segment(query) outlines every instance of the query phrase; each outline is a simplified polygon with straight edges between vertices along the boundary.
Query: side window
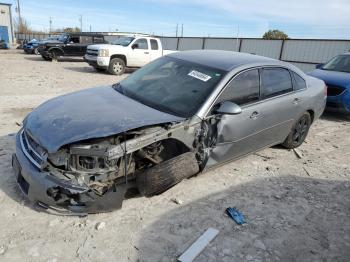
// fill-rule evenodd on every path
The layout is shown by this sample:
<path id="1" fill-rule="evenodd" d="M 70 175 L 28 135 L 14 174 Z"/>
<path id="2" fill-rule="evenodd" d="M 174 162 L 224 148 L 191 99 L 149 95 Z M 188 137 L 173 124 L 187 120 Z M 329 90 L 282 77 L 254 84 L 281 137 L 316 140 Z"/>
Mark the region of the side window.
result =
<path id="1" fill-rule="evenodd" d="M 137 42 L 136 40 L 134 44 L 136 44 L 139 46 L 135 49 L 148 49 L 148 46 L 147 39 L 141 38 L 142 39 L 138 39 Z"/>
<path id="2" fill-rule="evenodd" d="M 281 68 L 265 68 L 261 70 L 261 84 L 262 82 L 261 91 L 261 96 L 262 98 L 266 98 L 275 96 L 287 93 L 293 90 L 291 77 L 289 72 L 287 69 Z"/>
<path id="3" fill-rule="evenodd" d="M 78 36 L 77 37 L 75 36 L 71 36 L 69 39 L 69 43 L 79 43 L 80 41 L 78 40 L 80 40 Z"/>
<path id="4" fill-rule="evenodd" d="M 299 90 L 306 89 L 306 83 L 304 79 L 297 74 L 292 71 L 291 71 L 293 79 L 294 89 L 295 90 Z"/>
<path id="5" fill-rule="evenodd" d="M 86 43 L 87 44 L 92 43 L 92 37 L 90 36 L 81 36 L 80 39 L 81 44 L 82 43 Z"/>
<path id="6" fill-rule="evenodd" d="M 153 39 L 150 40 L 151 45 L 151 49 L 154 50 L 158 50 L 159 46 L 158 48 L 158 44 L 157 40 Z"/>
<path id="7" fill-rule="evenodd" d="M 259 73 L 257 69 L 252 69 L 254 70 L 249 70 L 241 73 L 236 76 L 232 81 L 228 83 L 219 100 L 219 102 L 225 101 L 229 100 L 239 105 L 242 105 L 259 100 Z"/>
<path id="8" fill-rule="evenodd" d="M 104 38 L 102 37 L 96 36 L 93 38 L 93 42 L 96 43 L 104 43 Z"/>

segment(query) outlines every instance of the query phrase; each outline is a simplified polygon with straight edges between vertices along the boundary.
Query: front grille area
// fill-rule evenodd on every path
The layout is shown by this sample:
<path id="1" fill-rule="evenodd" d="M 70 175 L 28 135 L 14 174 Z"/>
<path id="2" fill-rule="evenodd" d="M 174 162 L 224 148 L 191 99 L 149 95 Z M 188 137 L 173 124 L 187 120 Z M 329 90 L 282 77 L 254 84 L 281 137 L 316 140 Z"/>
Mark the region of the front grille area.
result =
<path id="1" fill-rule="evenodd" d="M 46 159 L 46 154 L 45 150 L 28 135 L 26 133 L 23 129 L 20 135 L 20 139 L 22 150 L 27 157 L 36 167 L 41 168 Z"/>
<path id="2" fill-rule="evenodd" d="M 98 56 L 98 50 L 89 49 L 88 48 L 86 53 L 89 55 L 94 56 Z"/>
<path id="3" fill-rule="evenodd" d="M 327 96 L 337 96 L 342 94 L 345 90 L 345 88 L 340 86 L 332 85 L 327 85 Z"/>

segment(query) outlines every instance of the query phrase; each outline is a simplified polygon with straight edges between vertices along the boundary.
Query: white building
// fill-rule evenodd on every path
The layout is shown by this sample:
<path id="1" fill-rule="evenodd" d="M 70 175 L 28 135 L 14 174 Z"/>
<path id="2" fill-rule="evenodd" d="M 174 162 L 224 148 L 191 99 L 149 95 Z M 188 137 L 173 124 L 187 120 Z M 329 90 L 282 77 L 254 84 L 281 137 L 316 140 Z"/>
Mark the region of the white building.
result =
<path id="1" fill-rule="evenodd" d="M 14 37 L 12 19 L 11 8 L 11 4 L 4 3 L 0 3 L 0 40 L 3 40 L 10 45 L 14 44 Z"/>

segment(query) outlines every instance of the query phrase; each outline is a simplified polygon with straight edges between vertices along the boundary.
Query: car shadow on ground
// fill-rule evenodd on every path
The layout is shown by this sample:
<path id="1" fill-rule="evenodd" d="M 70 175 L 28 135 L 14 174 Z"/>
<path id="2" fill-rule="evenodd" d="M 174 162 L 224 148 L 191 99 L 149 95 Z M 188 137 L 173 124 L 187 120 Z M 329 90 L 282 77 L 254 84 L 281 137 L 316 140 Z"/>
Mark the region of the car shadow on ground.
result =
<path id="1" fill-rule="evenodd" d="M 222 192 L 210 195 L 185 205 L 177 205 L 171 202 L 167 205 L 174 205 L 173 209 L 155 220 L 141 232 L 141 236 L 135 246 L 138 254 L 136 261 L 175 261 L 207 228 L 212 227 L 217 229 L 221 232 L 205 249 L 195 261 L 346 261 L 350 256 L 349 242 L 350 238 L 350 182 L 344 181 L 325 180 L 290 175 L 286 176 L 257 179 L 247 183 L 231 187 Z M 240 226 L 225 214 L 226 207 L 235 207 L 244 214 L 247 224 Z"/>
<path id="2" fill-rule="evenodd" d="M 348 114 L 341 112 L 336 111 L 327 109 L 322 115 L 321 118 L 327 120 L 331 121 L 338 122 L 350 121 L 350 114 Z"/>
<path id="3" fill-rule="evenodd" d="M 91 66 L 87 66 L 85 67 L 64 67 L 64 69 L 65 69 L 77 72 L 88 73 L 98 73 L 102 74 L 111 75 L 107 70 L 98 71 L 92 67 Z M 129 68 L 125 70 L 125 74 L 130 74 L 136 71 L 138 69 L 133 68 Z"/>
<path id="4" fill-rule="evenodd" d="M 33 55 L 31 55 L 27 54 L 27 56 L 24 56 L 25 59 L 31 61 L 40 61 L 47 62 L 49 61 L 45 61 L 41 56 Z"/>

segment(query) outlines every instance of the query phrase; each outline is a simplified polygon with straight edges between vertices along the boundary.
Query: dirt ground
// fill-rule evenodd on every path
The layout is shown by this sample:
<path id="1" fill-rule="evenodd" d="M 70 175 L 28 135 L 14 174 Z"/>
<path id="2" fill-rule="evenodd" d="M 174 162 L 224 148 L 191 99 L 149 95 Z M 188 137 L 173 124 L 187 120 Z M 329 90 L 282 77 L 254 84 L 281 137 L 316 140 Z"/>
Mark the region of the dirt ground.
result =
<path id="1" fill-rule="evenodd" d="M 209 226 L 218 229 L 220 233 L 195 261 L 350 261 L 350 122 L 338 114 L 328 114 L 314 124 L 306 141 L 298 150 L 303 155 L 299 159 L 295 153 L 278 147 L 270 148 L 184 181 L 162 194 L 151 198 L 137 197 L 125 200 L 122 209 L 114 212 L 80 217 L 55 216 L 42 212 L 27 201 L 18 189 L 11 166 L 11 155 L 14 151 L 14 137 L 24 116 L 41 103 L 50 98 L 73 91 L 93 86 L 106 85 L 117 82 L 118 77 L 96 72 L 85 63 L 75 60 L 48 63 L 37 56 L 23 54 L 18 50 L 0 51 L 0 234 L 0 261 L 175 261 Z M 226 207 L 237 207 L 245 216 L 247 224 L 239 226 L 224 213 Z M 181 204 L 173 203 L 172 198 L 181 200 Z"/>

